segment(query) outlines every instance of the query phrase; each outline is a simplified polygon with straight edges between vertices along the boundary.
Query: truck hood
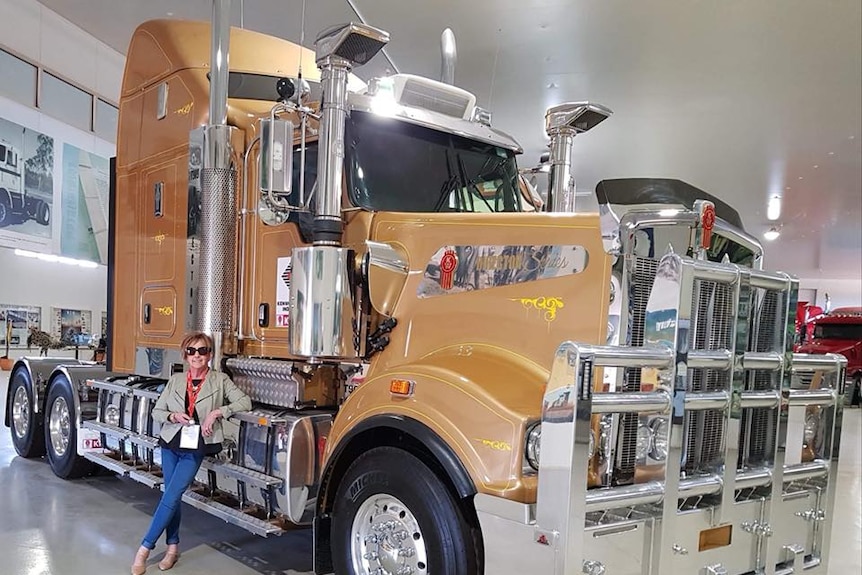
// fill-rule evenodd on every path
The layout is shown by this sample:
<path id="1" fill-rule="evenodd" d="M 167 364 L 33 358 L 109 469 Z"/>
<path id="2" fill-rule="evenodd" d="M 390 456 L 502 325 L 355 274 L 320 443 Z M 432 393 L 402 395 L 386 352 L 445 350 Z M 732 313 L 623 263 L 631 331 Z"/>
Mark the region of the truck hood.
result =
<path id="1" fill-rule="evenodd" d="M 836 339 L 832 340 L 817 340 L 799 346 L 799 353 L 818 354 L 834 353 L 841 354 L 846 356 L 852 352 L 854 348 L 859 342 L 852 340 L 841 340 Z"/>

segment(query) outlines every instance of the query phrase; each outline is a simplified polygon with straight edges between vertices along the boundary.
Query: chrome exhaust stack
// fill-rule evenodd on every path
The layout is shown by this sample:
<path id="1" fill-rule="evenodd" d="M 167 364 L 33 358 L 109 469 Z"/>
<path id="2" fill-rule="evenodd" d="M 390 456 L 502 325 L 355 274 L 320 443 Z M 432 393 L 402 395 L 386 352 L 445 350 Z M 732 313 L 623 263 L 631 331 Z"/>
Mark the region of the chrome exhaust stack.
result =
<path id="1" fill-rule="evenodd" d="M 553 212 L 575 212 L 575 187 L 571 167 L 571 155 L 574 137 L 580 133 L 588 131 L 609 117 L 613 111 L 603 106 L 586 102 L 560 104 L 548 109 L 545 116 L 546 132 L 551 139 L 550 148 L 549 203 Z"/>
<path id="2" fill-rule="evenodd" d="M 230 0 L 213 0 L 209 106 L 209 122 L 203 129 L 203 151 L 201 175 L 201 200 L 199 278 L 196 300 L 195 328 L 212 336 L 214 341 L 213 368 L 220 368 L 224 339 L 232 334 L 236 279 L 236 235 L 237 213 L 236 167 L 234 163 L 231 140 L 234 128 L 227 125 L 228 63 L 230 32 Z"/>
<path id="3" fill-rule="evenodd" d="M 351 289 L 348 280 L 348 270 L 352 263 L 348 250 L 342 247 L 342 228 L 341 202 L 347 109 L 347 84 L 350 68 L 365 64 L 390 41 L 388 33 L 363 24 L 351 23 L 331 28 L 321 33 L 316 42 L 316 62 L 321 71 L 322 98 L 318 145 L 318 171 L 313 238 L 313 247 L 294 248 L 291 265 L 289 340 L 292 354 L 316 360 L 356 357 L 358 352 L 353 344 L 352 329 L 354 315 Z"/>
<path id="4" fill-rule="evenodd" d="M 453 32 L 450 28 L 446 28 L 441 35 L 441 81 L 447 84 L 454 85 L 455 81 L 455 72 L 457 60 L 457 53 L 455 37 Z"/>

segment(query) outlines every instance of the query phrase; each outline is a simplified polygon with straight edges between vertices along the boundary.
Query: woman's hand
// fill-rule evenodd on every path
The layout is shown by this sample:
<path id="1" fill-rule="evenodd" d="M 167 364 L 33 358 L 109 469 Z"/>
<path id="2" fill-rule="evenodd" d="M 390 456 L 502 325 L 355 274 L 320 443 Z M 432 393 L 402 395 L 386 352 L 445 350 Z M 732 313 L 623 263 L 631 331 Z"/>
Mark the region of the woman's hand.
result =
<path id="1" fill-rule="evenodd" d="M 170 414 L 169 419 L 170 422 L 186 425 L 193 423 L 192 419 L 187 413 L 183 412 L 175 412 Z"/>
<path id="2" fill-rule="evenodd" d="M 210 437 L 213 433 L 213 425 L 217 419 L 221 418 L 222 414 L 221 410 L 217 408 L 213 410 L 207 415 L 202 424 L 202 432 L 205 437 Z"/>

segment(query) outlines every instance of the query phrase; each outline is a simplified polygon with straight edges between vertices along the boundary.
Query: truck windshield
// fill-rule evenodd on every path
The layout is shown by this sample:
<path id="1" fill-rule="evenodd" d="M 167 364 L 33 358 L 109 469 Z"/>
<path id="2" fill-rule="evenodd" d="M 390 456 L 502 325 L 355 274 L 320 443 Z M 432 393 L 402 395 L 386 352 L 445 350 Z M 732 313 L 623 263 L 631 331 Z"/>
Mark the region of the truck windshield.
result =
<path id="1" fill-rule="evenodd" d="M 353 111 L 347 123 L 347 143 L 348 181 L 351 199 L 354 205 L 377 211 L 428 212 L 521 212 L 521 199 L 517 179 L 517 168 L 513 152 L 500 147 L 365 112 Z"/>
<path id="2" fill-rule="evenodd" d="M 815 326 L 814 335 L 815 339 L 851 340 L 858 341 L 862 341 L 862 323 L 856 324 L 828 324 L 820 323 Z"/>

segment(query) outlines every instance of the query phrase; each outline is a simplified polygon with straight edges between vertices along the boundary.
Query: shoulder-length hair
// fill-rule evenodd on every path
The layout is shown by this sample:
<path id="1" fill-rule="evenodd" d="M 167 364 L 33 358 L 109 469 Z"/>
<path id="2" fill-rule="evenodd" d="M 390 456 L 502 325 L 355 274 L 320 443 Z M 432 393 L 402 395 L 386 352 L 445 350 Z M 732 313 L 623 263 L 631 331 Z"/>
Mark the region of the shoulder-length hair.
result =
<path id="1" fill-rule="evenodd" d="M 181 344 L 181 352 L 183 361 L 187 359 L 186 349 L 193 343 L 200 340 L 204 342 L 205 346 L 210 348 L 211 354 L 214 345 L 213 340 L 208 334 L 201 332 L 191 332 L 184 337 Z"/>

